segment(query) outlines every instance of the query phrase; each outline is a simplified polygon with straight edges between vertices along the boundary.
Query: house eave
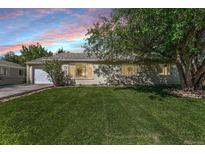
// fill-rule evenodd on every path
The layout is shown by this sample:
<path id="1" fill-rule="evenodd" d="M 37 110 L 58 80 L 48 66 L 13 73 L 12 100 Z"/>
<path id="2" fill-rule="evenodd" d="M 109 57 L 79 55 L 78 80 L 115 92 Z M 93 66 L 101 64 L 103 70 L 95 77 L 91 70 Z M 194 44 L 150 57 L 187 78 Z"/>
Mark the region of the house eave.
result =
<path id="1" fill-rule="evenodd" d="M 0 67 L 4 67 L 13 68 L 21 69 L 25 69 L 25 67 L 21 66 L 14 66 L 2 64 L 0 64 Z"/>

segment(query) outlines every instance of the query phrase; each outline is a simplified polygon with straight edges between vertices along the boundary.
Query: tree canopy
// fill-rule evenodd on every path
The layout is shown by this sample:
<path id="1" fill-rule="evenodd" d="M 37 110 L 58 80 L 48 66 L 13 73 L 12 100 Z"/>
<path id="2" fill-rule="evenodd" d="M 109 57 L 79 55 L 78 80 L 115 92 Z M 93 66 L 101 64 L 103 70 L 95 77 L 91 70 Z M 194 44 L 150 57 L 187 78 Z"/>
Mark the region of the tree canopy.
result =
<path id="1" fill-rule="evenodd" d="M 1 58 L 4 60 L 12 62 L 19 64 L 23 63 L 21 61 L 21 60 L 20 56 L 16 55 L 14 52 L 11 51 L 7 53 Z"/>
<path id="2" fill-rule="evenodd" d="M 42 57 L 47 57 L 52 55 L 52 52 L 46 51 L 48 50 L 43 47 L 38 43 L 37 44 L 33 44 L 26 46 L 22 46 L 22 50 L 21 48 L 20 53 L 21 54 L 17 55 L 13 52 L 10 52 L 4 55 L 2 59 L 12 62 L 17 63 L 23 65 L 25 65 L 25 62 L 36 59 Z"/>
<path id="3" fill-rule="evenodd" d="M 57 54 L 62 53 L 67 53 L 70 52 L 63 49 L 64 48 L 59 48 L 57 51 Z"/>
<path id="4" fill-rule="evenodd" d="M 114 9 L 110 17 L 101 17 L 100 22 L 95 23 L 88 31 L 87 36 L 88 34 L 87 43 L 85 46 L 85 52 L 94 53 L 101 58 L 108 59 L 116 59 L 120 57 L 131 57 L 135 60 L 139 58 L 144 59 L 159 59 L 166 62 L 168 61 L 176 64 L 181 81 L 182 88 L 189 90 L 195 89 L 200 90 L 205 76 L 205 55 L 204 51 L 205 43 L 205 9 Z"/>
<path id="5" fill-rule="evenodd" d="M 33 44 L 28 46 L 22 46 L 22 49 L 20 50 L 21 56 L 21 58 L 24 64 L 27 60 L 28 61 L 42 57 L 47 57 L 52 55 L 52 52 L 46 51 L 48 50 L 44 48 L 46 47 L 42 47 L 38 42 L 37 44 Z"/>

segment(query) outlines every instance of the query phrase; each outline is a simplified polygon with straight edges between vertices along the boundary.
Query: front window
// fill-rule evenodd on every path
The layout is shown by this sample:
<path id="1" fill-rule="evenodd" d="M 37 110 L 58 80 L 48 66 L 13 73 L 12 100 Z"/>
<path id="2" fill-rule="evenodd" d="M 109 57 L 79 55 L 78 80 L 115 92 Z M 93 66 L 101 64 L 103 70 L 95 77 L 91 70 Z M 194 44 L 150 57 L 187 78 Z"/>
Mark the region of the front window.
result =
<path id="1" fill-rule="evenodd" d="M 125 64 L 123 64 L 122 67 L 121 72 L 122 70 L 122 75 L 129 76 L 137 75 L 139 73 L 140 69 L 139 65 Z"/>
<path id="2" fill-rule="evenodd" d="M 170 65 L 164 64 L 166 65 L 159 65 L 159 75 L 170 75 L 171 74 L 170 69 Z"/>
<path id="3" fill-rule="evenodd" d="M 72 79 L 92 79 L 93 77 L 93 65 L 91 64 L 85 64 L 81 63 L 83 64 L 73 64 L 69 66 L 69 74 Z"/>
<path id="4" fill-rule="evenodd" d="M 86 78 L 86 64 L 80 64 L 76 65 L 76 78 L 81 79 Z"/>

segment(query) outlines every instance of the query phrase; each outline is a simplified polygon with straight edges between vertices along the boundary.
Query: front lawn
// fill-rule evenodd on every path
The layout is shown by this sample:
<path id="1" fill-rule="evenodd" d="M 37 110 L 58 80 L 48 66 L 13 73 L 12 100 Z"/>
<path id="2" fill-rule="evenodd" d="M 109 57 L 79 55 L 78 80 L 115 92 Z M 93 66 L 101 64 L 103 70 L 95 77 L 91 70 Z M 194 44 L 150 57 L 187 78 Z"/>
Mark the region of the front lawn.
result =
<path id="1" fill-rule="evenodd" d="M 163 94 L 160 89 L 154 88 L 118 88 L 96 87 L 73 87 L 71 88 L 57 88 L 48 90 L 28 96 L 23 97 L 4 103 L 0 104 L 0 144 L 205 144 L 205 100 L 200 99 L 180 98 Z"/>

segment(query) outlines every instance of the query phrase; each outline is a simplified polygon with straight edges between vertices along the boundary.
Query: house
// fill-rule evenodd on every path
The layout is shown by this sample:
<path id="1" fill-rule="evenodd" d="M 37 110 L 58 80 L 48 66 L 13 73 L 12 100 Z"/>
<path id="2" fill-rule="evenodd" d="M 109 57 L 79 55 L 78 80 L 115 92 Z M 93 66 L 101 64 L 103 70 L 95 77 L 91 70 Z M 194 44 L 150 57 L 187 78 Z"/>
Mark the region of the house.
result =
<path id="1" fill-rule="evenodd" d="M 72 80 L 77 84 L 85 85 L 89 85 L 96 84 L 94 85 L 103 84 L 171 84 L 171 85 L 180 83 L 177 69 L 175 65 L 167 63 L 165 64 L 154 63 L 150 65 L 142 62 L 130 63 L 127 61 L 104 61 L 98 58 L 94 55 L 89 56 L 88 54 L 84 53 L 61 53 L 50 57 L 44 57 L 27 62 L 27 83 L 34 84 L 52 84 L 49 79 L 48 75 L 42 68 L 44 61 L 51 60 L 59 60 L 63 62 L 62 68 L 67 75 L 69 75 Z"/>
<path id="2" fill-rule="evenodd" d="M 0 85 L 5 85 L 16 84 L 20 84 L 25 82 L 25 76 L 26 78 L 25 71 L 25 67 L 22 66 L 18 64 L 11 62 L 6 61 L 4 60 L 0 60 Z"/>

